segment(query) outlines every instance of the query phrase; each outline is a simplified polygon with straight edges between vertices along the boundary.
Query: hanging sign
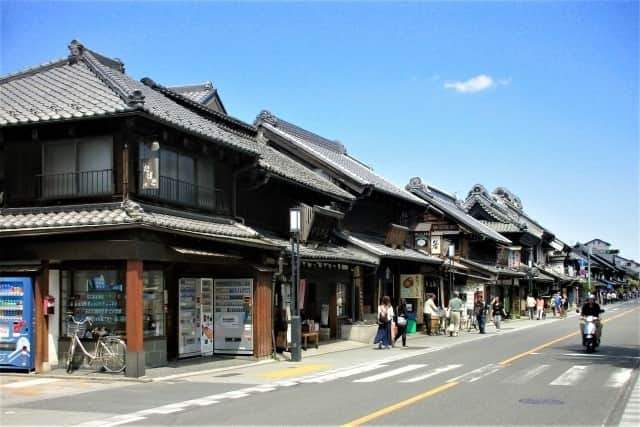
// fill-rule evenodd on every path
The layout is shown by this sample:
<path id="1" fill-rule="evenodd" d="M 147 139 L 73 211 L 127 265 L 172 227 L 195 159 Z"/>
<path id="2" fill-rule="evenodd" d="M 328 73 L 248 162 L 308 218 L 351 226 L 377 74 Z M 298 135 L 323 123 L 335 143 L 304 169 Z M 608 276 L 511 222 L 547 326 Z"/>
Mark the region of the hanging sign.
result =
<path id="1" fill-rule="evenodd" d="M 142 189 L 159 189 L 159 159 L 157 158 L 145 159 L 142 160 Z"/>

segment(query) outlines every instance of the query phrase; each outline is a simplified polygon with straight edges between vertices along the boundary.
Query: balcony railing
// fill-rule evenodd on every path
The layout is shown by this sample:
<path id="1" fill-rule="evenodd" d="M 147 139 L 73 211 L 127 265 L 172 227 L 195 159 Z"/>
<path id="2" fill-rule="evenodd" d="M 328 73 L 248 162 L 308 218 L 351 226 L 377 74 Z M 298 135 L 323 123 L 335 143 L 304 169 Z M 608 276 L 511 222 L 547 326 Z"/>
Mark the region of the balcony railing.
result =
<path id="1" fill-rule="evenodd" d="M 160 188 L 154 189 L 142 189 L 142 176 L 140 173 L 138 189 L 138 195 L 157 200 L 188 206 L 199 208 L 224 214 L 228 214 L 228 207 L 225 202 L 222 189 L 215 189 L 201 186 L 160 175 L 158 183 Z"/>
<path id="2" fill-rule="evenodd" d="M 36 189 L 38 198 L 49 199 L 79 197 L 87 196 L 87 197 L 113 194 L 114 188 L 112 168 L 102 170 L 36 175 Z"/>

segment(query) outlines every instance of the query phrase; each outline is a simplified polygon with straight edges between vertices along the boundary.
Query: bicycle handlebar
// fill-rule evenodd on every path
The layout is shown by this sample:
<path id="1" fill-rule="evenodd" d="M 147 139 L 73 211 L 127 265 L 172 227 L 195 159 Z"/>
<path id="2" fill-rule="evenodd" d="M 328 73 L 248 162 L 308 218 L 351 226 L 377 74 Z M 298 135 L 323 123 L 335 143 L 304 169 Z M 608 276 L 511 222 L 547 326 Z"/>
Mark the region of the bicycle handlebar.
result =
<path id="1" fill-rule="evenodd" d="M 71 319 L 75 324 L 80 325 L 86 323 L 87 323 L 90 325 L 93 323 L 91 318 L 90 316 L 86 316 L 83 320 L 79 321 L 72 315 L 70 315 L 69 314 L 68 319 Z"/>

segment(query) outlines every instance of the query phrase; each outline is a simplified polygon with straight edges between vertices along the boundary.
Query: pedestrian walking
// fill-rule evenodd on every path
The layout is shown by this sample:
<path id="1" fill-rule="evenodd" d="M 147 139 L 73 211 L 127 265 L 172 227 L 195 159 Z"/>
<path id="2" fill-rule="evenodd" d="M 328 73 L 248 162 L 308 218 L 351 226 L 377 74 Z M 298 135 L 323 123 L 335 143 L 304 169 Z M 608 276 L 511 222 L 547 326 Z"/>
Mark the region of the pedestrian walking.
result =
<path id="1" fill-rule="evenodd" d="M 533 320 L 536 305 L 536 301 L 531 294 L 528 294 L 526 301 L 526 304 L 529 316 L 529 320 Z"/>
<path id="2" fill-rule="evenodd" d="M 552 302 L 553 316 L 556 317 L 556 316 L 561 314 L 561 299 L 560 294 L 561 293 L 557 292 L 553 295 Z"/>
<path id="3" fill-rule="evenodd" d="M 396 317 L 397 333 L 392 341 L 394 345 L 401 336 L 402 338 L 402 346 L 407 347 L 406 343 L 407 333 L 407 329 L 408 311 L 405 299 L 401 297 L 400 303 L 397 307 L 396 312 Z"/>
<path id="4" fill-rule="evenodd" d="M 492 313 L 493 317 L 494 324 L 496 328 L 496 332 L 500 332 L 501 326 L 501 321 L 504 314 L 505 316 L 504 307 L 498 295 L 493 300 L 491 304 Z"/>
<path id="5" fill-rule="evenodd" d="M 451 324 L 449 328 L 452 336 L 458 336 L 460 328 L 460 323 L 462 310 L 464 305 L 462 300 L 459 297 L 459 292 L 455 290 L 454 297 L 449 301 L 450 319 Z"/>
<path id="6" fill-rule="evenodd" d="M 383 346 L 387 349 L 389 349 L 391 345 L 391 333 L 392 321 L 394 314 L 393 308 L 391 304 L 389 296 L 383 296 L 381 303 L 378 307 L 378 329 L 373 343 L 378 345 L 379 350 Z"/>
<path id="7" fill-rule="evenodd" d="M 486 323 L 487 307 L 482 295 L 477 297 L 477 300 L 474 305 L 474 314 L 476 317 L 479 329 L 479 334 L 485 334 Z"/>
<path id="8" fill-rule="evenodd" d="M 536 319 L 539 320 L 543 319 L 544 315 L 544 300 L 542 297 L 538 297 L 536 301 Z"/>
<path id="9" fill-rule="evenodd" d="M 428 335 L 435 335 L 435 333 L 432 329 L 432 320 L 433 316 L 438 316 L 438 309 L 434 302 L 435 295 L 431 293 L 427 295 L 427 299 L 425 302 L 423 310 L 423 318 L 425 325 L 425 333 Z"/>

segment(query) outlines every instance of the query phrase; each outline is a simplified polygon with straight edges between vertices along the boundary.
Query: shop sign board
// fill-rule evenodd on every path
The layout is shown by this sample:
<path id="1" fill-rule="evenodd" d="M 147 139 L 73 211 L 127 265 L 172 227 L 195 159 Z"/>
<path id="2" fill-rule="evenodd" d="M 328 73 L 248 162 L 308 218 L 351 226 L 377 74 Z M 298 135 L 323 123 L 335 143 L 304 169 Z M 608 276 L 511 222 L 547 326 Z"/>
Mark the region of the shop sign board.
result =
<path id="1" fill-rule="evenodd" d="M 422 274 L 405 275 L 401 274 L 400 277 L 400 297 L 407 299 L 422 299 L 424 279 Z"/>
<path id="2" fill-rule="evenodd" d="M 441 255 L 441 236 L 432 236 L 430 240 L 430 253 L 433 255 Z"/>

